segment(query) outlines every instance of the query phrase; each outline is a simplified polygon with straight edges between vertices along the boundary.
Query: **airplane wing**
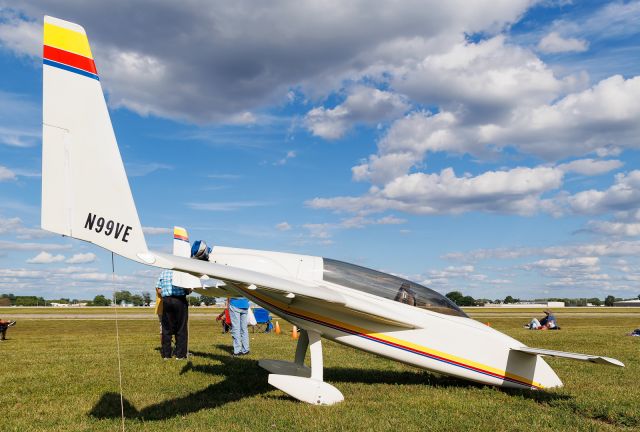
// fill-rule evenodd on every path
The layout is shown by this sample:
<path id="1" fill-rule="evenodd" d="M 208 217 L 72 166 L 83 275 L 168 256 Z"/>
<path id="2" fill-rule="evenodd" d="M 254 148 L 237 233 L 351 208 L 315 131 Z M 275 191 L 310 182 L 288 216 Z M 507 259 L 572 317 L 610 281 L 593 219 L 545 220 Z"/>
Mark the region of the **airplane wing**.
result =
<path id="1" fill-rule="evenodd" d="M 565 358 L 582 361 L 624 367 L 623 363 L 616 359 L 602 356 L 567 352 L 529 347 L 520 347 L 518 348 L 511 348 L 511 350 L 533 355 L 538 355 Z"/>
<path id="2" fill-rule="evenodd" d="M 231 266 L 161 253 L 155 253 L 158 262 L 153 265 L 185 272 L 199 278 L 205 275 L 205 286 L 194 291 L 206 295 L 242 295 L 242 289 L 255 290 L 272 295 L 280 296 L 281 301 L 286 302 L 298 296 L 317 301 L 321 301 L 329 304 L 346 308 L 355 314 L 363 314 L 372 320 L 402 328 L 417 328 L 415 324 L 392 311 L 388 311 L 379 305 L 374 305 L 360 299 L 356 300 L 326 285 L 320 286 L 299 281 L 295 281 L 263 273 Z M 206 287 L 206 278 L 214 278 L 225 283 Z"/>

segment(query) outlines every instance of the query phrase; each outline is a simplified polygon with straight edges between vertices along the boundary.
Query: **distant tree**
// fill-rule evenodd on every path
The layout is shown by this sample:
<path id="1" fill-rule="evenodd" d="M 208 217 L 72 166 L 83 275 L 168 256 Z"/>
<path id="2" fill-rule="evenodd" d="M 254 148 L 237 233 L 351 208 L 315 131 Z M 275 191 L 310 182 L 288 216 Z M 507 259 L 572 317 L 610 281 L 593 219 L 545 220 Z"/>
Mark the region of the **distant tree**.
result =
<path id="1" fill-rule="evenodd" d="M 10 293 L 11 294 L 2 294 L 0 297 L 4 299 L 8 299 L 10 305 L 15 305 L 16 297 L 15 295 Z"/>
<path id="2" fill-rule="evenodd" d="M 146 291 L 142 293 L 142 296 L 144 301 L 144 305 L 147 306 L 151 303 L 151 296 L 149 292 L 147 291 Z"/>
<path id="3" fill-rule="evenodd" d="M 613 306 L 613 305 L 615 301 L 616 300 L 614 296 L 610 295 L 605 298 L 605 306 Z"/>
<path id="4" fill-rule="evenodd" d="M 599 306 L 603 303 L 602 302 L 599 298 L 591 298 L 587 300 L 588 302 L 595 306 Z"/>
<path id="5" fill-rule="evenodd" d="M 107 298 L 103 295 L 96 295 L 91 303 L 92 306 L 110 306 L 111 304 L 111 300 Z"/>
<path id="6" fill-rule="evenodd" d="M 130 298 L 130 303 L 131 303 L 135 306 L 143 306 L 144 304 L 144 300 L 142 296 L 140 295 L 131 295 Z"/>
<path id="7" fill-rule="evenodd" d="M 190 296 L 188 297 L 189 305 L 192 306 L 199 306 L 201 302 L 201 297 L 199 296 Z"/>
<path id="8" fill-rule="evenodd" d="M 216 304 L 216 300 L 214 297 L 210 297 L 201 295 L 200 300 L 207 306 L 215 305 Z"/>
<path id="9" fill-rule="evenodd" d="M 40 305 L 44 306 L 45 302 L 44 298 L 40 297 L 32 296 L 17 296 L 16 299 L 15 305 L 18 306 L 36 306 Z"/>
<path id="10" fill-rule="evenodd" d="M 475 300 L 473 297 L 469 296 L 465 296 L 460 299 L 458 305 L 461 306 L 474 306 L 475 304 Z"/>
<path id="11" fill-rule="evenodd" d="M 637 297 L 640 301 L 640 293 Z"/>
<path id="12" fill-rule="evenodd" d="M 453 291 L 446 294 L 447 299 L 448 298 L 453 302 L 458 305 L 460 305 L 460 302 L 463 297 L 464 297 L 462 293 L 458 291 Z"/>
<path id="13" fill-rule="evenodd" d="M 117 291 L 115 294 L 115 300 L 116 304 L 120 304 L 124 301 L 126 303 L 132 303 L 131 299 L 132 295 L 130 292 L 125 290 L 126 291 Z"/>
<path id="14" fill-rule="evenodd" d="M 512 304 L 520 302 L 520 299 L 513 298 L 513 297 L 509 295 L 505 297 L 504 302 L 506 304 Z"/>

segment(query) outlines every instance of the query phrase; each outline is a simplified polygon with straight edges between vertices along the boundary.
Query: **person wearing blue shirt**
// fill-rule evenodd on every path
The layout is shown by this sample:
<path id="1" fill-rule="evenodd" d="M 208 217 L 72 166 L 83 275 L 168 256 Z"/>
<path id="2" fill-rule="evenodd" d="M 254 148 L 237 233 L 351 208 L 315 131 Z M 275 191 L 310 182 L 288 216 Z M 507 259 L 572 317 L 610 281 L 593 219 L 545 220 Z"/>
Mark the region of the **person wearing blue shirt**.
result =
<path id="1" fill-rule="evenodd" d="M 186 359 L 187 355 L 188 325 L 188 306 L 186 296 L 191 290 L 178 287 L 173 284 L 173 270 L 165 270 L 160 274 L 155 288 L 160 291 L 163 306 L 162 316 L 161 354 L 164 359 L 168 359 L 172 357 L 171 346 L 173 336 L 175 336 L 176 347 L 175 348 L 175 355 L 177 360 Z"/>
<path id="2" fill-rule="evenodd" d="M 228 299 L 228 306 L 231 319 L 231 330 L 233 342 L 233 355 L 236 356 L 245 355 L 249 354 L 250 348 L 249 348 L 248 319 L 249 300 L 245 298 L 240 297 L 238 298 L 232 298 Z"/>

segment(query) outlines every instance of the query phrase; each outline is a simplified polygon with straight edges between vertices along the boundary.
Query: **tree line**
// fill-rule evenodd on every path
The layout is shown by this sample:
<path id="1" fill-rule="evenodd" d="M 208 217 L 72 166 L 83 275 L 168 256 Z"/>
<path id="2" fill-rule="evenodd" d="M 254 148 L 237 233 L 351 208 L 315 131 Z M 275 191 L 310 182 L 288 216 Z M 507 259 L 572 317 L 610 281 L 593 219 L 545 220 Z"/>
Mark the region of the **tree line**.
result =
<path id="1" fill-rule="evenodd" d="M 0 294 L 0 306 L 49 306 L 53 303 L 66 304 L 76 304 L 85 303 L 89 306 L 111 306 L 115 300 L 115 304 L 133 304 L 133 306 L 149 306 L 155 299 L 155 295 L 152 300 L 151 293 L 146 291 L 139 294 L 132 294 L 129 290 L 115 291 L 115 299 L 113 295 L 108 297 L 101 294 L 95 296 L 93 300 L 84 300 L 64 298 L 48 300 L 42 297 L 34 296 L 17 296 L 13 294 Z M 216 304 L 215 297 L 209 297 L 195 294 L 188 297 L 189 303 L 193 306 L 198 306 L 202 303 L 208 306 Z"/>
<path id="2" fill-rule="evenodd" d="M 474 299 L 472 296 L 466 295 L 459 291 L 452 291 L 446 294 L 446 297 L 459 306 L 482 306 L 486 304 L 514 304 L 519 303 L 523 300 L 508 295 L 503 299 L 497 299 L 493 300 L 485 299 Z M 615 302 L 624 300 L 623 299 L 612 295 L 607 295 L 603 302 L 600 298 L 557 298 L 535 299 L 530 301 L 535 302 L 564 302 L 566 306 L 586 306 L 589 304 L 596 306 L 600 306 L 603 304 L 606 306 L 613 306 Z M 640 300 L 640 294 L 636 297 Z"/>

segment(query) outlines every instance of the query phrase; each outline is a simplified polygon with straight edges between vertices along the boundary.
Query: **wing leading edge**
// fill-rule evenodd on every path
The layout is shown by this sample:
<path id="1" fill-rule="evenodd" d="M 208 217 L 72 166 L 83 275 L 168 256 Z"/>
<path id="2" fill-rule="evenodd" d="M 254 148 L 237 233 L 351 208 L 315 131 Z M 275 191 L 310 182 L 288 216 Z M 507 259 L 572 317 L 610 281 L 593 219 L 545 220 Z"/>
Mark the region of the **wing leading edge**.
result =
<path id="1" fill-rule="evenodd" d="M 511 348 L 511 350 L 533 355 L 551 356 L 552 357 L 564 358 L 595 363 L 624 367 L 623 363 L 616 359 L 603 356 L 568 352 L 544 349 L 527 347 L 520 347 L 518 348 Z"/>
<path id="2" fill-rule="evenodd" d="M 350 310 L 355 313 L 367 315 L 371 320 L 393 325 L 403 328 L 417 328 L 415 324 L 399 317 L 380 307 L 375 307 L 365 302 L 356 302 L 336 289 L 323 285 L 314 285 L 237 267 L 166 254 L 160 253 L 154 253 L 156 259 L 154 265 L 188 273 L 197 277 L 204 276 L 222 281 L 226 284 L 199 288 L 195 292 L 206 295 L 243 295 L 242 290 L 254 290 L 282 294 L 283 299 L 299 296 L 315 301 L 324 302 Z"/>

